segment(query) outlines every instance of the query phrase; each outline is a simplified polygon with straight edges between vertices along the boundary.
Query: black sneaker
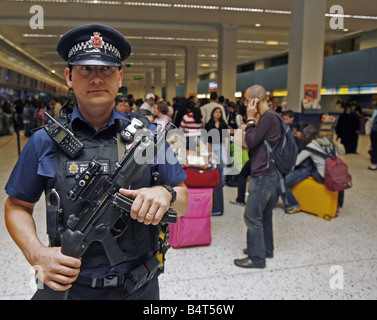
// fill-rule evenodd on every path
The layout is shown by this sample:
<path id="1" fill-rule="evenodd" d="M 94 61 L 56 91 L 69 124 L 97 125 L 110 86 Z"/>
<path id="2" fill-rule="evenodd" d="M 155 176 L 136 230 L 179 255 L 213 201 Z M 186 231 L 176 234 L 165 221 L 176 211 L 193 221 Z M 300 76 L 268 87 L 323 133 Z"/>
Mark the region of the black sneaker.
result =
<path id="1" fill-rule="evenodd" d="M 247 257 L 246 258 L 240 259 L 235 259 L 234 262 L 235 265 L 244 268 L 265 268 L 265 264 L 263 265 L 257 265 L 252 262 L 252 260 Z"/>

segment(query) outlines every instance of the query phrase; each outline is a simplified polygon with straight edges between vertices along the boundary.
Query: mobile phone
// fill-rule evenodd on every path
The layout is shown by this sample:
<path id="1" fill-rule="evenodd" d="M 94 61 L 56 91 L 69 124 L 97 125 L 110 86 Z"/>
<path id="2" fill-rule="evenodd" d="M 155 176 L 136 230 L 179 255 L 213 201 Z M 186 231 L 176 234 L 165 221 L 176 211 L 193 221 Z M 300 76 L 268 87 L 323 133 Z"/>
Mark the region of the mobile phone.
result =
<path id="1" fill-rule="evenodd" d="M 256 98 L 251 99 L 248 105 L 248 107 L 250 107 L 254 109 L 258 108 L 257 107 L 257 105 L 260 101 L 260 100 L 258 97 Z"/>

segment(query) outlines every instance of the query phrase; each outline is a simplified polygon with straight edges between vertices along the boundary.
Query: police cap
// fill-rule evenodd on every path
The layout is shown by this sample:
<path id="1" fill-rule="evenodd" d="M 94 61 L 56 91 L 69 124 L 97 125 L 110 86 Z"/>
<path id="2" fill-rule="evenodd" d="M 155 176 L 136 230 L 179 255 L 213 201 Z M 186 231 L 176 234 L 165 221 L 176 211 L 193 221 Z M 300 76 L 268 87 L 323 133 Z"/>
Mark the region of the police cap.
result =
<path id="1" fill-rule="evenodd" d="M 118 31 L 105 25 L 97 24 L 89 24 L 72 29 L 64 34 L 58 43 L 57 50 L 60 56 L 71 65 L 99 65 L 117 67 L 121 67 L 123 62 L 131 53 L 131 46 L 128 40 Z"/>

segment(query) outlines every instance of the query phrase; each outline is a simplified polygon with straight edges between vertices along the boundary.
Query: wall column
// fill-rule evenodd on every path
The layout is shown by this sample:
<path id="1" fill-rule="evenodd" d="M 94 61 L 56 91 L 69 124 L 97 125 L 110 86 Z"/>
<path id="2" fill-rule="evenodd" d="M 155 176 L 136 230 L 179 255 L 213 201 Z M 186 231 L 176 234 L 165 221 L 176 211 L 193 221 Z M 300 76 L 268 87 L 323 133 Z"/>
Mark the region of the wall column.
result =
<path id="1" fill-rule="evenodd" d="M 234 95 L 236 91 L 237 58 L 237 33 L 238 27 L 237 25 L 221 24 L 219 27 L 218 52 L 218 68 L 217 72 L 218 90 L 218 95 L 222 95 L 232 101 L 234 100 Z"/>
<path id="2" fill-rule="evenodd" d="M 176 90 L 175 71 L 175 60 L 173 59 L 170 59 L 166 60 L 166 95 L 165 99 L 166 101 L 171 103 L 172 105 L 173 99 L 176 95 Z"/>
<path id="3" fill-rule="evenodd" d="M 154 67 L 154 94 L 161 98 L 162 96 L 162 83 L 161 85 L 162 79 L 162 74 L 161 67 Z"/>
<path id="4" fill-rule="evenodd" d="M 287 80 L 288 98 L 288 104 L 287 108 L 296 112 L 315 113 L 320 113 L 320 90 L 322 85 L 324 52 L 325 30 L 325 26 L 326 0 L 291 0 L 290 34 L 289 47 L 288 81 Z M 309 102 L 304 104 L 302 109 L 302 102 L 305 97 Z M 310 103 L 310 96 L 314 95 L 313 99 Z"/>
<path id="5" fill-rule="evenodd" d="M 198 65 L 198 57 L 197 59 L 198 49 L 195 47 L 186 47 L 185 64 L 185 97 L 188 97 L 187 98 L 192 94 L 196 96 L 197 92 L 197 77 L 198 71 L 197 73 L 198 68 L 197 63 Z"/>
<path id="6" fill-rule="evenodd" d="M 145 94 L 152 93 L 153 93 L 152 82 L 152 77 L 151 72 L 146 72 L 145 77 Z"/>

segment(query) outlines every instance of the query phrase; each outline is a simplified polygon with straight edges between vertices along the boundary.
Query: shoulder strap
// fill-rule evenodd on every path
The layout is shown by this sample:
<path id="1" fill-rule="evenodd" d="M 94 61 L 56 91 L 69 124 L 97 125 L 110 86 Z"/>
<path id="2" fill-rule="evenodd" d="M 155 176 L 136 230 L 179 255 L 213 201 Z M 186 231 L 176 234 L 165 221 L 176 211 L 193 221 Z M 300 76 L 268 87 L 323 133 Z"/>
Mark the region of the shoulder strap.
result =
<path id="1" fill-rule="evenodd" d="M 323 137 L 322 141 L 326 142 L 327 140 L 328 144 L 327 145 L 323 145 L 323 147 L 320 143 L 320 145 L 322 149 L 325 148 L 325 153 L 329 153 L 327 152 L 328 150 L 330 151 L 329 154 L 333 155 L 335 158 L 336 154 L 336 150 L 334 142 L 332 141 L 327 137 Z"/>
<path id="2" fill-rule="evenodd" d="M 280 124 L 281 134 L 281 139 L 283 139 L 283 136 L 285 132 L 284 127 L 285 122 L 284 121 L 280 115 L 274 111 L 272 110 L 267 111 L 270 112 L 276 115 L 279 120 Z M 266 146 L 267 150 L 268 159 L 267 164 L 267 168 L 269 168 L 270 162 L 270 154 L 274 153 L 273 152 L 273 151 L 270 144 L 267 140 L 268 139 L 264 139 L 264 145 Z"/>
<path id="3" fill-rule="evenodd" d="M 323 152 L 317 150 L 310 147 L 305 146 L 303 149 L 304 150 L 310 151 L 311 152 L 319 156 L 320 156 L 325 159 L 329 157 L 330 155 L 327 154 Z"/>

